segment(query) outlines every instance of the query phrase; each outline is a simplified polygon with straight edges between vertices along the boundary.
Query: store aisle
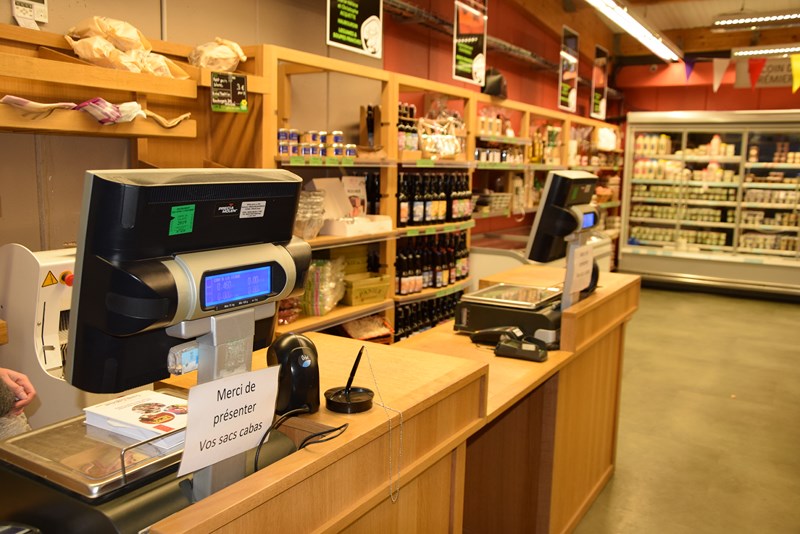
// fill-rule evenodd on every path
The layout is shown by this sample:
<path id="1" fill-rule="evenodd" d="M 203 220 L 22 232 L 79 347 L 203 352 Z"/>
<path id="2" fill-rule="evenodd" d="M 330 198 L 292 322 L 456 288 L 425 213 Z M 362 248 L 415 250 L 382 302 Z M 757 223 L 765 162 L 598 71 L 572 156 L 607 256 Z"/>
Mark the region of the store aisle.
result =
<path id="1" fill-rule="evenodd" d="M 627 534 L 800 533 L 800 305 L 687 292 L 643 289 L 639 309 L 627 329 L 616 473 L 577 528 L 576 534 Z"/>

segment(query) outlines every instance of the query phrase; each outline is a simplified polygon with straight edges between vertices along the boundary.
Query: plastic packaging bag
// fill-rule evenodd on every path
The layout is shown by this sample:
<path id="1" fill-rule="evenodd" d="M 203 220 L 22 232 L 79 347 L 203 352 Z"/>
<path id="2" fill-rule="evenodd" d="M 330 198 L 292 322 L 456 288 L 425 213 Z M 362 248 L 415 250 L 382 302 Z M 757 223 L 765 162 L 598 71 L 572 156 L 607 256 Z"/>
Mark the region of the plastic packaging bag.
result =
<path id="1" fill-rule="evenodd" d="M 64 36 L 78 57 L 98 66 L 134 72 L 141 72 L 141 65 L 137 58 L 133 57 L 129 54 L 125 54 L 116 49 L 112 43 L 100 36 L 94 36 L 82 39 L 76 41 L 69 36 Z"/>
<path id="2" fill-rule="evenodd" d="M 199 45 L 189 54 L 188 59 L 191 64 L 198 67 L 208 68 L 215 71 L 234 71 L 240 62 L 245 62 L 247 58 L 239 45 L 235 42 L 217 37 L 214 41 Z"/>
<path id="3" fill-rule="evenodd" d="M 103 37 L 119 50 L 125 52 L 133 50 L 143 50 L 148 51 L 152 50 L 152 46 L 145 36 L 134 26 L 124 21 L 100 16 L 94 16 L 82 21 L 67 31 L 68 35 L 82 39 L 95 36 Z"/>
<path id="4" fill-rule="evenodd" d="M 302 309 L 305 314 L 311 316 L 321 316 L 329 313 L 344 296 L 345 292 L 344 277 L 344 257 L 340 257 L 334 260 L 312 260 L 306 279 L 302 299 Z"/>

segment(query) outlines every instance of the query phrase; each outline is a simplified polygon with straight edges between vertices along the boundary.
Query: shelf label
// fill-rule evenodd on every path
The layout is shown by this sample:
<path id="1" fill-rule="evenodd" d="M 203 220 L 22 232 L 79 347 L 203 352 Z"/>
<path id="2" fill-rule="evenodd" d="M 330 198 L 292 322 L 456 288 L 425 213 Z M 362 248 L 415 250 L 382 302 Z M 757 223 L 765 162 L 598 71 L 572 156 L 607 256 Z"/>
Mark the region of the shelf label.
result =
<path id="1" fill-rule="evenodd" d="M 436 233 L 436 229 L 433 227 L 429 227 L 431 228 L 427 228 L 424 230 L 424 234 L 427 235 L 435 234 Z"/>
<path id="2" fill-rule="evenodd" d="M 211 72 L 211 109 L 215 112 L 238 113 L 246 113 L 248 110 L 247 93 L 247 81 L 246 76 L 219 72 Z"/>
<path id="3" fill-rule="evenodd" d="M 355 162 L 354 158 L 350 157 L 343 157 L 341 160 L 341 165 L 344 166 L 352 166 L 356 163 Z"/>
<path id="4" fill-rule="evenodd" d="M 305 165 L 305 158 L 302 156 L 291 156 L 289 159 L 289 164 L 297 166 L 301 165 Z"/>
<path id="5" fill-rule="evenodd" d="M 419 167 L 434 167 L 435 165 L 434 161 L 431 159 L 418 159 L 416 162 L 416 166 Z"/>
<path id="6" fill-rule="evenodd" d="M 415 229 L 411 229 L 413 230 L 408 230 L 406 233 L 407 236 L 418 236 L 419 234 L 419 230 Z"/>
<path id="7" fill-rule="evenodd" d="M 319 166 L 323 165 L 323 160 L 321 156 L 310 156 L 309 161 L 309 165 Z"/>
<path id="8" fill-rule="evenodd" d="M 332 156 L 327 156 L 325 159 L 324 164 L 327 166 L 339 166 L 340 162 L 340 159 L 336 157 Z"/>

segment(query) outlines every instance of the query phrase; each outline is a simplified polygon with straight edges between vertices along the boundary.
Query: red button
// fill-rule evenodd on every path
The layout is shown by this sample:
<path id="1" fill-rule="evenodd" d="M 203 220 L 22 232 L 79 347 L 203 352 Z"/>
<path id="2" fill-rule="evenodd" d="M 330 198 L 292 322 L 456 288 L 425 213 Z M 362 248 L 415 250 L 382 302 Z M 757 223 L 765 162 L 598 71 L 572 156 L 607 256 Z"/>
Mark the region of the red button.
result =
<path id="1" fill-rule="evenodd" d="M 74 277 L 74 273 L 70 271 L 66 271 L 61 274 L 61 281 L 69 287 L 73 287 Z"/>

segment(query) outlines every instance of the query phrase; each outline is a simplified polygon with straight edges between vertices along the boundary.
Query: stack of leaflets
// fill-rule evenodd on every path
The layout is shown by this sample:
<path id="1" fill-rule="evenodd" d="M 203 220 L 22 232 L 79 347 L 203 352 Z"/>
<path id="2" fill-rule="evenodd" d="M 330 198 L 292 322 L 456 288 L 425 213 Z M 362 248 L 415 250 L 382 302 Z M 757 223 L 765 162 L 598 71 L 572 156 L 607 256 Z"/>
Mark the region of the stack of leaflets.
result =
<path id="1" fill-rule="evenodd" d="M 84 409 L 87 424 L 140 441 L 167 434 L 176 430 L 185 429 L 188 411 L 188 404 L 186 399 L 156 391 L 141 391 L 88 407 Z M 170 449 L 183 443 L 185 430 L 169 435 L 152 443 L 162 449 Z"/>

